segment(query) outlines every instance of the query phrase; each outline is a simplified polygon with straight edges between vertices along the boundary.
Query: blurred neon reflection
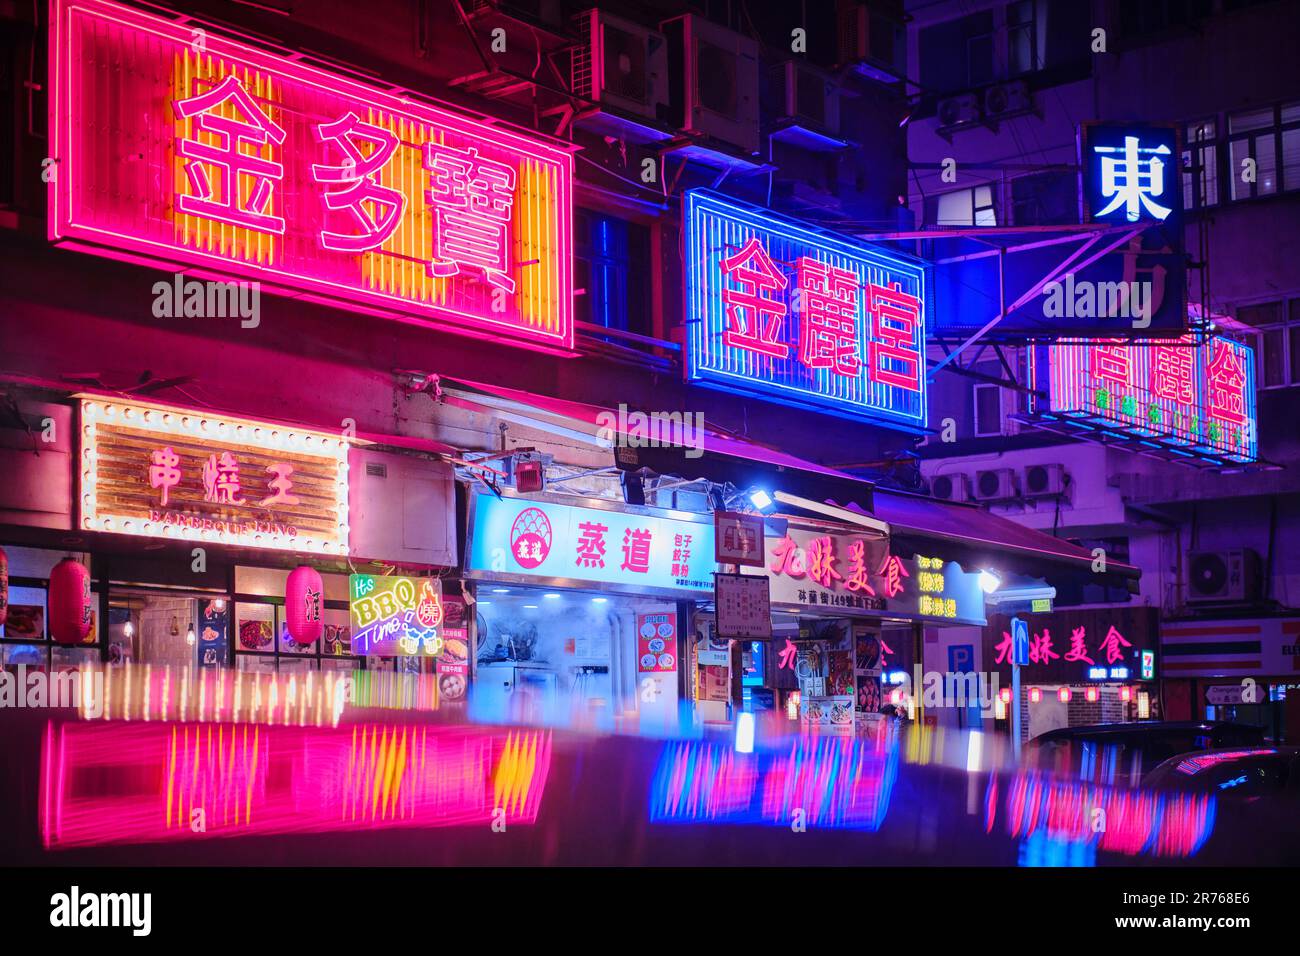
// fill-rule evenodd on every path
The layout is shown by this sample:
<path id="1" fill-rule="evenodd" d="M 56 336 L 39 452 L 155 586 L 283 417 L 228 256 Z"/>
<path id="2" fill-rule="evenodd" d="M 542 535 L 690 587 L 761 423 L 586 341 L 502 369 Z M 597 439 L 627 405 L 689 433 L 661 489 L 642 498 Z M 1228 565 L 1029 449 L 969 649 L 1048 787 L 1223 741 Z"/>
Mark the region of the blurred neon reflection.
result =
<path id="1" fill-rule="evenodd" d="M 800 810 L 808 827 L 878 830 L 884 820 L 897 772 L 898 748 L 885 740 L 839 737 L 803 738 L 752 753 L 740 753 L 726 745 L 696 741 L 673 742 L 665 747 L 653 777 L 650 796 L 651 822 L 711 822 L 789 826 Z"/>
<path id="2" fill-rule="evenodd" d="M 340 728 L 322 728 L 218 723 L 92 723 L 47 724 L 42 749 L 40 820 L 43 843 L 50 848 L 113 843 L 150 842 L 211 837 L 349 830 L 399 826 L 424 827 L 487 824 L 502 810 L 510 823 L 535 823 L 550 764 L 550 732 L 367 723 Z"/>
<path id="3" fill-rule="evenodd" d="M 1001 813 L 1007 834 L 1027 841 L 1022 848 L 1022 865 L 1035 865 L 1027 860 L 1053 860 L 1046 865 L 1071 865 L 1070 861 L 1090 859 L 1090 854 L 1065 844 L 1091 845 L 1095 849 L 1132 856 L 1189 857 L 1199 851 L 1213 831 L 1216 810 L 1213 796 L 1179 794 L 1101 787 L 1081 782 L 1058 779 L 1039 772 L 1020 772 L 1012 778 L 1000 800 L 998 777 L 992 774 L 986 793 L 986 830 L 992 832 Z M 1042 841 L 1061 845 L 1050 849 Z"/>

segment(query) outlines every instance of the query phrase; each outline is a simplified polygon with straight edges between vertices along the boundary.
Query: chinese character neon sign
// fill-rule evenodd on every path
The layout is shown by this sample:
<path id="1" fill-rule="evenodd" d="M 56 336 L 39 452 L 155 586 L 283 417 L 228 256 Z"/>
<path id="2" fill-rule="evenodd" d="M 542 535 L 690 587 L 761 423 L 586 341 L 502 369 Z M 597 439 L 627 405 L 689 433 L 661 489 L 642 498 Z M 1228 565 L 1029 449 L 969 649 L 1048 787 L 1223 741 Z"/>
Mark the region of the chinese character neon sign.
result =
<path id="1" fill-rule="evenodd" d="M 322 296 L 371 312 L 557 351 L 572 350 L 571 155 L 568 151 L 206 32 L 203 54 L 192 51 L 192 24 L 163 19 L 104 0 L 52 0 L 50 130 L 58 172 L 50 191 L 49 238 L 107 256 L 211 268 Z"/>
<path id="2" fill-rule="evenodd" d="M 925 368 L 926 274 L 921 263 L 879 248 L 817 231 L 706 191 L 688 191 L 685 213 L 685 255 L 688 339 L 688 376 L 692 381 L 907 428 L 923 425 L 925 416 Z"/>
<path id="3" fill-rule="evenodd" d="M 1177 131 L 1173 126 L 1120 126 L 1100 124 L 1084 124 L 1081 129 L 1079 146 L 1083 183 L 1083 198 L 1088 221 L 1122 224 L 1178 222 L 1182 210 L 1182 186 Z"/>
<path id="4" fill-rule="evenodd" d="M 1122 435 L 1149 442 L 1174 454 L 1246 462 L 1258 458 L 1255 356 L 1249 346 L 1221 336 L 1196 337 L 1191 334 L 1174 340 L 1065 340 L 1031 349 L 1030 378 L 1035 388 L 1048 390 L 1049 402 L 1036 399 L 1030 405 L 1036 415 L 1079 424 L 1112 435 Z"/>
<path id="5" fill-rule="evenodd" d="M 323 554 L 348 555 L 348 442 L 338 435 L 162 405 L 90 397 L 82 400 L 80 526 L 87 530 Z"/>

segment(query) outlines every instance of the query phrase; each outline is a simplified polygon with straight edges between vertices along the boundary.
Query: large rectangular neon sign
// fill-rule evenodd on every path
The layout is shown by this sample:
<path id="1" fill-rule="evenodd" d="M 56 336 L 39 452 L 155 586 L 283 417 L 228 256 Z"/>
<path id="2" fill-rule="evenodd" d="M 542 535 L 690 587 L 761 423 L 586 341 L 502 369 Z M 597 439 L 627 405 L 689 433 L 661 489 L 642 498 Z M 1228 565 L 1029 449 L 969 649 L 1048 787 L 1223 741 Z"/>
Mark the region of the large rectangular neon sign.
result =
<path id="1" fill-rule="evenodd" d="M 562 149 L 215 35 L 208 31 L 101 0 L 52 0 L 50 128 L 56 165 L 50 196 L 49 237 L 104 255 L 209 268 L 405 319 L 557 350 L 572 349 L 571 155 Z"/>
<path id="2" fill-rule="evenodd" d="M 1189 454 L 1247 462 L 1258 458 L 1255 356 L 1248 346 L 1221 336 L 1207 336 L 1199 340 L 1191 335 L 1172 340 L 1096 340 L 1086 345 L 1075 339 L 1031 350 L 1031 376 L 1035 388 L 1047 386 L 1050 397 L 1045 410 L 1040 400 L 1033 401 L 1034 412 L 1089 422 L 1099 427 Z M 1048 368 L 1040 368 L 1045 356 Z"/>
<path id="3" fill-rule="evenodd" d="M 685 204 L 686 318 L 689 380 L 906 428 L 925 425 L 925 270 L 921 263 L 874 246 L 827 234 L 708 192 L 688 191 Z"/>

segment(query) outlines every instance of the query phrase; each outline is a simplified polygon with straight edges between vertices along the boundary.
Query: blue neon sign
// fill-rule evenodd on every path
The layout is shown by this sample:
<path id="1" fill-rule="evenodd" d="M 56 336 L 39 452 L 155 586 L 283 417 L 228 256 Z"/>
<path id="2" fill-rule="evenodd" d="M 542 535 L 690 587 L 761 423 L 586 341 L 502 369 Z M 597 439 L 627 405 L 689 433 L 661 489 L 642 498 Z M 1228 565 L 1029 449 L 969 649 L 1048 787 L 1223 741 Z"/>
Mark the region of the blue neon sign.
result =
<path id="1" fill-rule="evenodd" d="M 867 243 L 853 241 L 779 218 L 768 211 L 700 190 L 691 190 L 684 201 L 688 379 L 693 382 L 904 428 L 918 428 L 925 423 L 925 383 L 926 269 L 921 262 Z"/>
<path id="2" fill-rule="evenodd" d="M 1177 224 L 1181 218 L 1182 198 L 1181 162 L 1176 128 L 1171 126 L 1083 124 L 1080 134 L 1080 162 L 1085 221 L 1115 224 L 1160 223 Z"/>

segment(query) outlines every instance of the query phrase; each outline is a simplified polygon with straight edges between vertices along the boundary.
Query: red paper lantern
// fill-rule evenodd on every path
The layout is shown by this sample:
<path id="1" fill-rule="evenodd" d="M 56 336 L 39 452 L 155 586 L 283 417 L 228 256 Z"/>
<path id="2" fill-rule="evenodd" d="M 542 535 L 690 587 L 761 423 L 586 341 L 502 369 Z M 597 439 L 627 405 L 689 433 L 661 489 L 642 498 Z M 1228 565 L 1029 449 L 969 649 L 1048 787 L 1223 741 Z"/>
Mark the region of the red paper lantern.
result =
<path id="1" fill-rule="evenodd" d="M 324 595 L 322 577 L 313 567 L 301 565 L 289 574 L 286 584 L 286 623 L 290 636 L 299 644 L 310 645 L 321 637 L 324 631 L 323 614 Z"/>
<path id="2" fill-rule="evenodd" d="M 8 568 L 7 555 L 4 550 L 0 547 L 0 627 L 4 626 L 7 620 L 8 600 Z"/>
<path id="3" fill-rule="evenodd" d="M 50 575 L 48 598 L 51 638 L 60 644 L 82 644 L 90 633 L 93 614 L 90 573 L 83 564 L 72 558 L 64 558 L 55 566 Z"/>

